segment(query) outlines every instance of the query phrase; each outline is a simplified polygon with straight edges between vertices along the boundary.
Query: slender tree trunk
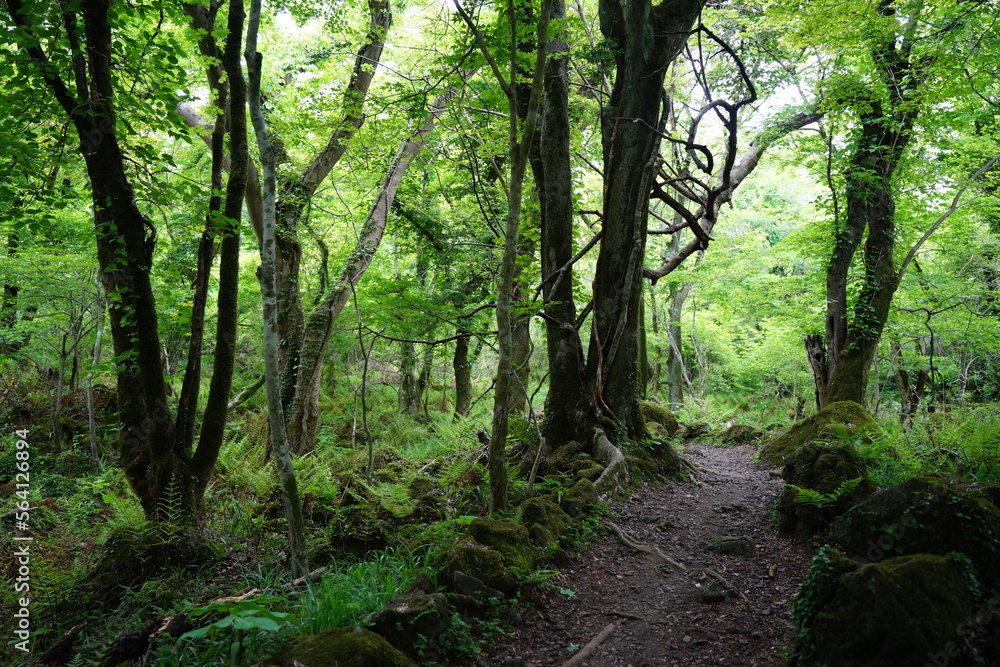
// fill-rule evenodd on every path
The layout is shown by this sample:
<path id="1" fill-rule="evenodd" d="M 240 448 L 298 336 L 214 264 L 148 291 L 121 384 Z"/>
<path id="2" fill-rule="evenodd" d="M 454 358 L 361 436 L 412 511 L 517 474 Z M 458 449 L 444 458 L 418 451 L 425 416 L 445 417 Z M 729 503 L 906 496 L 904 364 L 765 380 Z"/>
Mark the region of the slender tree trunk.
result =
<path id="1" fill-rule="evenodd" d="M 469 359 L 469 346 L 470 336 L 466 334 L 459 337 L 456 342 L 453 360 L 453 369 L 455 377 L 455 419 L 468 416 L 471 405 L 472 393 L 470 360 Z"/>
<path id="2" fill-rule="evenodd" d="M 417 385 L 416 368 L 416 349 L 414 343 L 405 341 L 400 344 L 401 349 L 400 386 L 398 401 L 398 407 L 400 414 L 412 416 L 418 414 L 420 407 L 420 398 Z"/>
<path id="3" fill-rule="evenodd" d="M 668 308 L 667 336 L 669 343 L 669 348 L 667 361 L 668 371 L 668 402 L 671 410 L 679 410 L 684 404 L 685 372 L 683 354 L 683 341 L 681 323 L 684 304 L 692 288 L 691 282 L 681 286 L 671 285 L 670 292 L 670 304 Z"/>
<path id="4" fill-rule="evenodd" d="M 283 408 L 281 404 L 278 354 L 279 340 L 276 264 L 275 211 L 277 155 L 269 136 L 261 104 L 260 92 L 262 57 L 256 50 L 261 8 L 260 0 L 252 0 L 245 54 L 249 79 L 249 104 L 263 169 L 263 210 L 261 248 L 261 265 L 258 271 L 264 316 L 264 349 L 265 379 L 272 450 L 282 488 L 288 534 L 289 552 L 293 573 L 296 577 L 308 574 L 308 567 L 303 512 L 285 431 Z M 231 0 L 230 11 L 242 10 L 242 0 Z"/>
<path id="5" fill-rule="evenodd" d="M 548 447 L 555 448 L 576 437 L 575 412 L 582 396 L 583 351 L 576 325 L 572 266 L 574 217 L 570 155 L 568 45 L 560 35 L 550 42 L 546 71 L 540 143 L 540 158 L 534 171 L 541 207 L 541 264 L 549 373 L 543 436 Z M 565 0 L 553 0 L 553 19 L 558 22 L 566 18 Z"/>

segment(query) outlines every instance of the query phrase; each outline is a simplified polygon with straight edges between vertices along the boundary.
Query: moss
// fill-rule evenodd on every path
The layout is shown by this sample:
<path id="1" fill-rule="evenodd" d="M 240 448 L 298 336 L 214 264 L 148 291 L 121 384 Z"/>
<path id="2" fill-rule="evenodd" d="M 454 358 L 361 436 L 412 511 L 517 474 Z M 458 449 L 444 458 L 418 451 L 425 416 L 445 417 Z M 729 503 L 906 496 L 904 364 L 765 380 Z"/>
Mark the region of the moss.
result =
<path id="1" fill-rule="evenodd" d="M 711 431 L 709 424 L 702 422 L 697 422 L 693 423 L 683 425 L 682 439 L 686 441 L 702 437 L 709 434 Z"/>
<path id="2" fill-rule="evenodd" d="M 782 474 L 786 484 L 815 491 L 830 500 L 822 506 L 798 501 L 799 490 L 787 485 L 778 500 L 777 506 L 780 516 L 778 527 L 782 532 L 793 532 L 805 537 L 810 537 L 826 527 L 837 517 L 872 494 L 875 488 L 868 477 L 866 468 L 854 448 L 850 445 L 810 443 L 790 454 L 786 461 Z M 846 482 L 861 478 L 851 492 L 837 493 Z"/>
<path id="3" fill-rule="evenodd" d="M 522 521 L 524 525 L 529 527 L 529 535 L 536 546 L 539 546 L 534 535 L 530 535 L 532 529 L 536 525 L 544 528 L 548 534 L 548 539 L 545 545 L 557 540 L 572 522 L 572 518 L 557 504 L 551 500 L 542 498 L 530 498 L 521 504 L 522 514 Z"/>
<path id="4" fill-rule="evenodd" d="M 454 590 L 455 572 L 460 571 L 509 596 L 515 594 L 517 587 L 517 580 L 504 563 L 504 559 L 499 552 L 481 544 L 467 540 L 458 543 L 445 553 L 437 573 L 438 584 Z M 525 534 L 527 540 L 527 528 Z"/>
<path id="5" fill-rule="evenodd" d="M 591 481 L 598 479 L 605 469 L 605 466 L 597 461 L 588 458 L 575 461 L 571 464 L 570 468 L 573 473 L 575 478 L 580 479 L 585 479 Z"/>
<path id="6" fill-rule="evenodd" d="M 651 434 L 655 437 L 669 438 L 676 434 L 680 427 L 679 422 L 671 411 L 664 407 L 648 401 L 640 401 L 639 405 L 642 418 Z M 650 425 L 654 423 L 659 431 L 666 435 L 658 435 Z"/>
<path id="7" fill-rule="evenodd" d="M 759 461 L 766 465 L 777 465 L 783 463 L 788 455 L 810 442 L 821 440 L 833 440 L 846 437 L 853 437 L 875 421 L 872 415 L 859 404 L 847 401 L 833 403 L 816 413 L 779 433 L 764 445 L 759 454 Z M 839 426 L 830 427 L 831 423 Z"/>
<path id="8" fill-rule="evenodd" d="M 410 480 L 408 487 L 409 496 L 414 499 L 420 498 L 436 490 L 439 486 L 437 482 L 431 478 L 423 475 L 419 475 Z"/>
<path id="9" fill-rule="evenodd" d="M 171 573 L 175 570 L 199 568 L 215 562 L 221 557 L 218 551 L 200 529 L 161 523 L 145 522 L 135 527 L 130 526 L 114 529 L 105 542 L 103 555 L 94 569 L 79 585 L 77 593 L 89 596 L 99 604 L 115 604 L 124 593 L 124 589 Z"/>
<path id="10" fill-rule="evenodd" d="M 277 658 L 278 663 L 283 667 L 290 667 L 295 664 L 302 664 L 311 667 L 415 667 L 415 663 L 410 658 L 390 644 L 386 639 L 375 633 L 359 627 L 345 627 L 327 630 L 318 635 L 306 635 L 290 639 L 282 649 Z"/>
<path id="11" fill-rule="evenodd" d="M 743 444 L 756 442 L 765 436 L 767 432 L 762 429 L 753 426 L 742 424 L 732 424 L 724 431 L 720 437 L 721 442 L 727 444 Z"/>
<path id="12" fill-rule="evenodd" d="M 565 444 L 544 458 L 540 465 L 540 472 L 544 477 L 559 472 L 564 472 L 572 470 L 571 465 L 579 459 L 584 450 L 583 445 L 576 441 L 570 441 Z"/>
<path id="13" fill-rule="evenodd" d="M 868 667 L 894 667 L 898 665 L 920 665 L 955 639 L 957 630 L 973 611 L 973 596 L 968 586 L 965 563 L 958 557 L 921 554 L 894 558 L 881 563 L 849 568 L 833 564 L 823 591 L 804 589 L 800 596 L 809 593 L 820 596 L 799 634 L 799 653 L 793 664 L 799 667 L 825 666 L 830 667 L 846 667 L 864 664 Z M 809 640 L 808 646 L 802 643 L 803 629 Z"/>
<path id="14" fill-rule="evenodd" d="M 560 502 L 560 506 L 569 516 L 574 518 L 579 516 L 598 502 L 598 493 L 594 484 L 589 479 L 580 479 L 568 490 L 564 493 Z"/>
<path id="15" fill-rule="evenodd" d="M 467 530 L 467 536 L 479 543 L 495 550 L 502 555 L 505 565 L 515 576 L 526 576 L 534 570 L 534 566 L 539 557 L 539 553 L 532 543 L 527 528 L 512 521 L 507 520 L 476 518 L 470 524 Z"/>
<path id="16" fill-rule="evenodd" d="M 830 540 L 851 554 L 869 561 L 879 561 L 895 555 L 925 553 L 942 555 L 954 552 L 965 553 L 988 586 L 1000 585 L 1000 564 L 996 556 L 1000 549 L 1000 510 L 985 498 L 969 488 L 969 481 L 944 475 L 929 475 L 910 478 L 896 485 L 880 489 L 865 501 L 852 508 L 830 526 Z"/>
<path id="17" fill-rule="evenodd" d="M 451 607 L 445 595 L 440 593 L 418 593 L 402 596 L 394 599 L 368 619 L 373 631 L 384 637 L 394 646 L 404 651 L 411 652 L 423 643 L 435 641 L 437 636 L 451 625 Z"/>

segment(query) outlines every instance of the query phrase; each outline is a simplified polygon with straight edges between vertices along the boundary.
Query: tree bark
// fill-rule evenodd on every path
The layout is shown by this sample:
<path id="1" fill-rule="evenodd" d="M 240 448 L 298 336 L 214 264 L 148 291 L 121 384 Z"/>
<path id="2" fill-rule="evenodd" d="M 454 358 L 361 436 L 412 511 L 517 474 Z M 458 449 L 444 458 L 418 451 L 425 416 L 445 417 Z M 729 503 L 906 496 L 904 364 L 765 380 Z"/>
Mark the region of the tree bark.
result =
<path id="1" fill-rule="evenodd" d="M 456 339 L 453 361 L 453 368 L 455 379 L 455 419 L 468 416 L 471 406 L 472 393 L 470 360 L 469 355 L 469 347 L 470 335 L 465 334 Z"/>
<path id="2" fill-rule="evenodd" d="M 290 398 L 283 396 L 283 403 L 290 406 L 286 419 L 288 435 L 293 452 L 300 454 L 310 450 L 315 444 L 319 413 L 319 391 L 323 354 L 334 324 L 371 261 L 382 240 L 395 194 L 410 165 L 424 147 L 438 120 L 458 90 L 450 87 L 433 102 L 428 116 L 401 144 L 362 227 L 354 250 L 348 258 L 340 274 L 317 304 L 303 327 L 295 362 L 295 381 Z M 286 365 L 283 381 L 283 386 L 288 374 Z M 281 284 L 277 286 L 280 295 Z"/>
<path id="3" fill-rule="evenodd" d="M 109 0 L 81 0 L 78 13 L 65 10 L 59 19 L 69 48 L 74 54 L 74 89 L 70 89 L 39 46 L 30 11 L 18 0 L 11 0 L 5 5 L 13 23 L 21 28 L 28 57 L 36 63 L 42 80 L 79 134 L 80 147 L 91 186 L 100 278 L 108 303 L 108 322 L 116 356 L 120 359 L 117 378 L 120 428 L 118 447 L 124 471 L 148 519 L 194 523 L 221 444 L 220 421 L 224 421 L 225 403 L 232 371 L 232 357 L 225 346 L 235 333 L 235 283 L 238 243 L 224 244 L 220 280 L 218 347 L 203 428 L 194 453 L 178 443 L 162 365 L 155 301 L 150 279 L 156 228 L 138 209 L 117 132 L 111 56 L 113 50 Z M 224 215 L 238 222 L 242 203 L 244 183 L 236 173 L 228 182 Z M 233 154 L 245 153 L 245 137 L 235 131 L 230 134 Z M 240 28 L 231 39 L 240 38 Z"/>
<path id="4" fill-rule="evenodd" d="M 845 176 L 846 207 L 844 224 L 836 231 L 833 252 L 827 264 L 826 279 L 827 308 L 823 346 L 815 335 L 806 339 L 807 351 L 816 384 L 817 403 L 820 408 L 833 402 L 847 400 L 865 404 L 869 375 L 888 316 L 892 299 L 900 280 L 893 258 L 895 246 L 895 208 L 893 179 L 903 153 L 910 141 L 919 106 L 917 99 L 923 74 L 909 62 L 909 36 L 898 41 L 891 33 L 872 48 L 873 63 L 888 92 L 887 100 L 867 100 L 859 114 L 858 138 Z M 848 278 L 852 261 L 863 240 L 863 271 L 860 289 L 852 308 L 848 303 Z M 891 2 L 879 8 L 882 15 L 891 15 Z"/>
<path id="5" fill-rule="evenodd" d="M 575 436 L 574 414 L 582 395 L 583 350 L 577 330 L 573 283 L 573 226 L 574 218 L 570 153 L 568 46 L 561 35 L 551 41 L 547 60 L 542 117 L 539 160 L 534 170 L 541 208 L 541 265 L 549 374 L 543 434 L 549 448 L 557 448 Z M 565 18 L 566 12 L 564 0 L 554 0 L 553 5 L 553 19 L 559 21 Z"/>
<path id="6" fill-rule="evenodd" d="M 258 270 L 262 299 L 265 378 L 271 446 L 281 486 L 287 526 L 289 555 L 294 576 L 302 576 L 308 573 L 308 566 L 303 512 L 285 430 L 283 410 L 280 394 L 278 305 L 276 271 L 276 180 L 277 160 L 275 148 L 269 135 L 262 107 L 260 92 L 262 57 L 256 50 L 261 8 L 261 0 L 252 0 L 245 55 L 249 80 L 249 106 L 261 159 L 263 174 L 263 208 L 261 246 L 261 265 Z M 242 0 L 231 0 L 230 13 L 237 9 L 242 10 Z"/>
<path id="7" fill-rule="evenodd" d="M 638 371 L 639 318 L 648 208 L 659 145 L 660 107 L 665 70 L 684 46 L 703 3 L 699 0 L 665 0 L 654 7 L 648 0 L 624 3 L 619 0 L 601 0 L 600 9 L 602 34 L 617 44 L 616 71 L 610 102 L 602 112 L 602 134 L 605 178 L 601 245 L 595 273 L 592 325 L 586 372 L 587 399 L 598 415 L 616 425 L 613 438 L 642 439 L 646 431 L 638 407 L 639 386 Z"/>

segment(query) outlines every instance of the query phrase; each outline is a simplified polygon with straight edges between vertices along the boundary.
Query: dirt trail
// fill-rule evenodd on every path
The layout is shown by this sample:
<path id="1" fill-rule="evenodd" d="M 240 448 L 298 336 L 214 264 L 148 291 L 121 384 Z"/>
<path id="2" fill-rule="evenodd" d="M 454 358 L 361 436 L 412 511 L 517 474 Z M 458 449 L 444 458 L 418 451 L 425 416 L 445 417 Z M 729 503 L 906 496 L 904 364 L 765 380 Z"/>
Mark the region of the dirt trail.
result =
<path id="1" fill-rule="evenodd" d="M 614 504 L 622 531 L 634 542 L 652 546 L 684 568 L 680 569 L 658 557 L 630 548 L 612 533 L 601 536 L 585 554 L 562 570 L 554 583 L 569 594 L 547 593 L 527 618 L 516 618 L 512 634 L 495 646 L 487 665 L 509 667 L 560 666 L 617 619 L 621 623 L 582 664 L 594 667 L 641 667 L 649 665 L 723 665 L 737 667 L 781 664 L 781 654 L 790 643 L 789 606 L 804 576 L 812 549 L 775 534 L 770 509 L 782 488 L 781 480 L 751 466 L 752 448 L 745 446 L 724 449 L 703 445 L 688 445 L 686 457 L 707 470 L 694 482 L 646 486 Z M 705 601 L 727 594 L 723 579 L 739 592 L 722 601 Z M 719 553 L 713 547 L 734 551 L 747 551 L 746 555 Z M 750 538 L 720 543 L 719 537 Z"/>

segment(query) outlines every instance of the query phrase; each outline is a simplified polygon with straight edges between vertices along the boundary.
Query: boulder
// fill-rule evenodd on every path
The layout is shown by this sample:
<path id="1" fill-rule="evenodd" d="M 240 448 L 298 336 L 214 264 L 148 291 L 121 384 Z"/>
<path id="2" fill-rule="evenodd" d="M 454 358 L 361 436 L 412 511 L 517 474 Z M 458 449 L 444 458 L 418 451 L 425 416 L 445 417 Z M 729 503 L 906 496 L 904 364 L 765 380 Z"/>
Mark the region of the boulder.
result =
<path id="1" fill-rule="evenodd" d="M 822 550 L 813 563 L 813 569 L 801 591 L 793 609 L 798 641 L 792 667 L 891 667 L 928 665 L 930 657 L 955 647 L 958 630 L 973 612 L 973 595 L 968 586 L 968 564 L 962 557 L 924 554 L 896 557 L 879 563 L 862 565 L 849 560 L 835 550 Z"/>
<path id="2" fill-rule="evenodd" d="M 517 580 L 510 570 L 505 566 L 503 558 L 500 553 L 493 549 L 469 540 L 465 540 L 457 544 L 445 553 L 437 573 L 437 580 L 439 584 L 464 595 L 470 594 L 457 589 L 455 573 L 457 571 L 479 580 L 486 587 L 500 591 L 505 596 L 513 595 L 517 589 Z"/>
<path id="3" fill-rule="evenodd" d="M 509 520 L 476 518 L 469 524 L 466 535 L 478 543 L 493 549 L 501 554 L 505 566 L 516 576 L 524 577 L 531 573 L 540 555 L 532 543 L 526 527 Z"/>
<path id="4" fill-rule="evenodd" d="M 379 611 L 371 615 L 367 620 L 371 625 L 371 630 L 386 638 L 392 645 L 406 652 L 412 652 L 421 647 L 437 648 L 437 637 L 451 625 L 451 607 L 445 595 L 440 593 L 414 593 L 395 598 Z"/>
<path id="5" fill-rule="evenodd" d="M 680 424 L 672 412 L 667 408 L 648 401 L 640 401 L 639 405 L 642 418 L 647 425 L 648 430 L 653 434 L 653 429 L 649 428 L 649 424 L 653 423 L 657 425 L 659 430 L 665 434 L 665 438 L 671 438 L 680 428 Z"/>
<path id="6" fill-rule="evenodd" d="M 582 514 L 598 502 L 598 493 L 596 488 L 592 481 L 588 479 L 580 479 L 567 491 L 563 494 L 560 502 L 560 506 L 570 517 L 575 518 Z"/>
<path id="7" fill-rule="evenodd" d="M 327 630 L 318 635 L 304 635 L 288 640 L 276 658 L 277 664 L 283 667 L 293 667 L 293 665 L 306 665 L 310 667 L 417 667 L 415 663 L 406 655 L 391 645 L 383 636 L 359 627 L 344 627 Z"/>
<path id="8" fill-rule="evenodd" d="M 528 527 L 531 540 L 536 547 L 544 548 L 557 540 L 572 522 L 572 518 L 556 503 L 546 498 L 530 498 L 521 504 L 523 524 Z M 539 531 L 536 526 L 545 530 Z"/>
<path id="9" fill-rule="evenodd" d="M 709 424 L 704 422 L 694 422 L 696 423 L 684 424 L 683 426 L 682 439 L 686 441 L 696 439 L 705 436 L 711 432 L 711 428 Z"/>
<path id="10" fill-rule="evenodd" d="M 972 487 L 966 479 L 943 475 L 929 475 L 910 478 L 896 485 L 880 489 L 865 501 L 853 507 L 830 525 L 829 540 L 855 557 L 872 563 L 897 555 L 925 553 L 942 555 L 958 551 L 968 557 L 985 583 L 992 586 L 1000 582 L 1000 512 L 983 490 Z"/>
<path id="11" fill-rule="evenodd" d="M 777 509 L 779 513 L 778 529 L 783 532 L 796 534 L 803 537 L 810 537 L 829 526 L 830 522 L 873 493 L 875 488 L 869 478 L 864 464 L 854 448 L 846 444 L 825 444 L 812 442 L 795 451 L 787 457 L 782 476 L 787 484 L 777 503 Z M 800 498 L 800 488 L 817 492 L 822 498 Z"/>
<path id="12" fill-rule="evenodd" d="M 744 444 L 756 442 L 765 436 L 767 432 L 762 429 L 750 425 L 740 424 L 732 424 L 724 431 L 720 437 L 720 442 L 724 444 Z"/>
<path id="13" fill-rule="evenodd" d="M 759 463 L 770 466 L 782 464 L 788 455 L 810 442 L 819 441 L 832 441 L 852 437 L 874 423 L 872 415 L 859 404 L 849 401 L 842 401 L 830 404 L 818 412 L 777 434 L 763 446 L 758 456 Z"/>

